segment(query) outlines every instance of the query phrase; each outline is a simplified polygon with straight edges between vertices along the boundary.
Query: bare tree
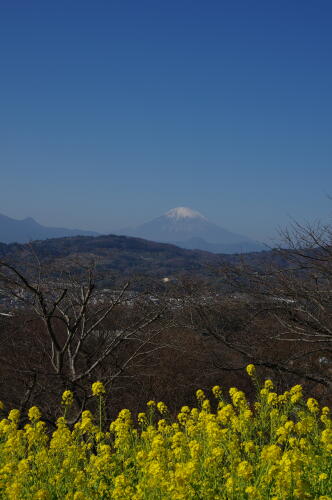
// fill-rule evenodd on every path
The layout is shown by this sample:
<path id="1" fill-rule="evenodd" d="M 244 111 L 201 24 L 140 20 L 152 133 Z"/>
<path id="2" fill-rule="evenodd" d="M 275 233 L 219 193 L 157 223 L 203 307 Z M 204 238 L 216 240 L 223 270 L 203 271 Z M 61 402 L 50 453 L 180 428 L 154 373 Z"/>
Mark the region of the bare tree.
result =
<path id="1" fill-rule="evenodd" d="M 232 264 L 225 262 L 214 272 L 219 275 L 224 288 L 222 293 L 217 289 L 213 290 L 210 285 L 188 287 L 183 299 L 186 315 L 182 314 L 183 321 L 190 327 L 201 333 L 211 345 L 219 345 L 220 349 L 214 348 L 214 364 L 219 370 L 229 371 L 242 369 L 248 363 L 254 363 L 274 372 L 275 378 L 289 382 L 289 377 L 305 382 L 318 393 L 327 395 L 331 391 L 332 378 L 332 228 L 318 223 L 313 226 L 294 223 L 292 227 L 282 232 L 285 242 L 283 247 L 261 256 L 261 260 L 256 256 L 244 256 Z"/>
<path id="2" fill-rule="evenodd" d="M 91 266 L 76 273 L 60 271 L 49 268 L 47 273 L 37 259 L 34 269 L 30 266 L 28 272 L 9 262 L 0 261 L 0 281 L 2 294 L 12 300 L 25 328 L 25 337 L 23 341 L 26 349 L 34 345 L 38 351 L 39 361 L 15 368 L 14 358 L 6 352 L 2 357 L 4 363 L 12 363 L 12 368 L 26 373 L 26 388 L 21 403 L 22 408 L 32 399 L 32 393 L 41 392 L 46 379 L 62 389 L 75 389 L 77 410 L 81 410 L 85 407 L 89 394 L 89 382 L 100 378 L 106 384 L 110 384 L 143 356 L 163 347 L 157 342 L 160 332 L 170 323 L 166 313 L 167 301 L 158 299 L 145 292 L 130 292 L 128 281 L 118 290 L 99 289 L 95 267 Z M 14 332 L 9 340 L 7 328 L 7 338 L 12 346 L 13 352 L 18 348 Z"/>

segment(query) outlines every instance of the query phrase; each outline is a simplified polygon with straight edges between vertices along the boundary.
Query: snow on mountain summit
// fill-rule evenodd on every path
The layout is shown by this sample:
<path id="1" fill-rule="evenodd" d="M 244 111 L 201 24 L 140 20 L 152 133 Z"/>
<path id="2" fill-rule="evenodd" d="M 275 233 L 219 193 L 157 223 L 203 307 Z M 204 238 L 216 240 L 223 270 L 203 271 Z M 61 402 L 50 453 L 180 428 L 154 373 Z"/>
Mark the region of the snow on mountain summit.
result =
<path id="1" fill-rule="evenodd" d="M 184 248 L 206 250 L 214 252 L 226 253 L 250 251 L 256 250 L 260 246 L 246 236 L 234 233 L 211 222 L 199 212 L 188 207 L 180 206 L 170 210 L 162 215 L 140 225 L 135 228 L 127 230 L 121 234 L 127 234 L 127 235 L 154 241 L 166 243 L 171 243 Z"/>
<path id="2" fill-rule="evenodd" d="M 167 217 L 172 218 L 177 220 L 187 218 L 195 218 L 206 219 L 202 214 L 197 211 L 190 209 L 192 208 L 182 206 L 181 207 L 177 207 L 170 210 L 164 215 Z"/>

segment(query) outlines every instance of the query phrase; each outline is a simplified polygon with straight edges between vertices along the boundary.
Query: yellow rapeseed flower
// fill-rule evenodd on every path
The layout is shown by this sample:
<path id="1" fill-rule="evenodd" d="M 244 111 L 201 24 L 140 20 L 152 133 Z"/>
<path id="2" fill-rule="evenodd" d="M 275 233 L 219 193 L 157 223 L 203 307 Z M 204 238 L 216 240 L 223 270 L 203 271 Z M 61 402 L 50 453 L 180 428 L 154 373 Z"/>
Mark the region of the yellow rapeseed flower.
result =
<path id="1" fill-rule="evenodd" d="M 246 486 L 245 492 L 247 493 L 248 497 L 254 499 L 252 500 L 256 500 L 261 497 L 260 496 L 258 491 L 256 487 L 254 486 L 248 486 L 247 488 Z"/>
<path id="2" fill-rule="evenodd" d="M 166 414 L 168 411 L 168 409 L 165 403 L 163 402 L 158 402 L 157 404 L 157 408 L 160 413 L 162 414 Z"/>
<path id="3" fill-rule="evenodd" d="M 221 389 L 219 385 L 217 385 L 212 388 L 212 392 L 215 397 L 216 398 L 220 398 L 222 395 Z"/>
<path id="4" fill-rule="evenodd" d="M 36 406 L 34 406 L 30 408 L 28 412 L 28 416 L 31 422 L 32 421 L 38 421 L 41 417 L 41 413 L 38 407 Z"/>
<path id="5" fill-rule="evenodd" d="M 8 419 L 14 423 L 18 423 L 18 422 L 20 418 L 20 411 L 16 409 L 12 409 L 9 413 L 8 415 Z"/>
<path id="6" fill-rule="evenodd" d="M 67 390 L 63 392 L 62 397 L 62 401 L 63 405 L 67 406 L 71 406 L 73 403 L 74 395 L 73 397 L 73 392 L 69 390 Z"/>
<path id="7" fill-rule="evenodd" d="M 307 406 L 310 412 L 313 413 L 319 413 L 319 409 L 318 402 L 313 398 L 309 398 L 307 401 Z"/>
<path id="8" fill-rule="evenodd" d="M 249 462 L 245 461 L 241 461 L 237 468 L 237 473 L 240 477 L 244 479 L 248 479 L 252 474 L 253 472 L 253 468 L 251 464 Z"/>
<path id="9" fill-rule="evenodd" d="M 246 371 L 249 376 L 252 377 L 254 376 L 256 372 L 256 368 L 255 368 L 254 364 L 248 364 L 246 368 Z"/>
<path id="10" fill-rule="evenodd" d="M 92 384 L 92 392 L 93 396 L 101 396 L 105 394 L 106 392 L 103 382 L 97 381 Z"/>
<path id="11" fill-rule="evenodd" d="M 280 447 L 274 444 L 272 444 L 272 445 L 264 447 L 261 453 L 261 458 L 266 461 L 275 462 L 279 459 L 281 455 L 281 451 Z"/>
<path id="12" fill-rule="evenodd" d="M 48 500 L 50 498 L 48 493 L 45 489 L 41 489 L 39 490 L 38 490 L 33 498 L 35 499 L 33 500 Z"/>
<path id="13" fill-rule="evenodd" d="M 328 451 L 332 451 L 332 429 L 326 428 L 328 429 L 324 429 L 321 434 L 321 442 L 325 445 L 328 450 Z"/>
<path id="14" fill-rule="evenodd" d="M 292 395 L 291 396 L 290 400 L 292 401 L 290 402 L 294 404 L 300 401 L 302 397 L 302 393 L 300 392 L 298 392 Z"/>
<path id="15" fill-rule="evenodd" d="M 205 395 L 203 390 L 202 389 L 198 389 L 196 392 L 196 397 L 199 402 L 201 402 L 205 400 Z"/>
<path id="16" fill-rule="evenodd" d="M 278 402 L 278 397 L 277 393 L 273 392 L 268 393 L 267 402 L 270 405 L 276 405 Z"/>
<path id="17" fill-rule="evenodd" d="M 332 500 L 328 495 L 330 489 L 329 479 L 330 453 L 332 449 L 332 428 L 328 406 L 316 417 L 318 403 L 311 397 L 306 404 L 297 404 L 302 395 L 302 386 L 296 386 L 280 396 L 271 391 L 272 385 L 266 382 L 262 393 L 252 405 L 248 403 L 243 392 L 234 387 L 230 389 L 231 403 L 219 400 L 217 409 L 213 411 L 202 390 L 198 391 L 199 409 L 183 405 L 176 421 L 168 412 L 165 403 L 158 403 L 158 409 L 165 414 L 158 420 L 154 413 L 155 401 L 148 405 L 147 413 L 139 413 L 137 418 L 143 425 L 135 424 L 128 409 L 121 410 L 115 420 L 110 423 L 110 431 L 106 433 L 99 415 L 95 416 L 88 410 L 83 411 L 78 422 L 71 427 L 64 416 L 57 419 L 56 428 L 51 436 L 44 422 L 40 420 L 40 411 L 36 406 L 29 410 L 30 422 L 22 428 L 18 425 L 20 416 L 18 410 L 12 410 L 7 418 L 0 418 L 0 487 L 3 498 L 10 500 L 30 499 L 41 500 L 61 497 L 65 500 L 86 500 L 102 498 L 142 500 L 150 498 L 180 500 L 189 500 L 194 498 L 223 500 L 234 499 L 262 500 L 266 498 L 273 500 L 314 498 L 318 500 Z M 72 398 L 70 391 L 61 398 L 65 407 Z M 100 396 L 99 411 L 103 404 L 103 393 L 96 387 L 96 395 Z M 216 385 L 212 392 L 219 394 L 220 387 Z"/>
<path id="18" fill-rule="evenodd" d="M 264 383 L 264 388 L 270 391 L 271 390 L 272 390 L 274 386 L 273 382 L 269 379 L 266 379 Z"/>
<path id="19" fill-rule="evenodd" d="M 142 412 L 140 412 L 137 417 L 138 422 L 142 425 L 146 424 L 147 422 L 147 418 L 146 413 Z"/>
<path id="20" fill-rule="evenodd" d="M 321 411 L 322 415 L 327 416 L 330 412 L 330 408 L 326 406 L 324 406 Z"/>
<path id="21" fill-rule="evenodd" d="M 84 494 L 83 492 L 79 491 L 78 491 L 74 493 L 73 500 L 87 500 L 87 498 Z"/>

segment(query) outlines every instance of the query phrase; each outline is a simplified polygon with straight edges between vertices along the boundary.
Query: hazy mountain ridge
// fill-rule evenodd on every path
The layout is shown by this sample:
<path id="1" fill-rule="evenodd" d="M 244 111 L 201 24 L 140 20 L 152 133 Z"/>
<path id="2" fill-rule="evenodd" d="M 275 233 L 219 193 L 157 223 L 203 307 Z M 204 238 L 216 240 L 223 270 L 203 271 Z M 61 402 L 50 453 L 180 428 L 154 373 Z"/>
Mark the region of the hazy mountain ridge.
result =
<path id="1" fill-rule="evenodd" d="M 172 244 L 190 250 L 200 250 L 215 253 L 246 253 L 265 249 L 262 244 L 256 242 L 245 236 L 234 233 L 218 226 L 210 221 L 197 211 L 186 207 L 177 207 L 160 216 L 133 229 L 128 228 L 121 231 L 115 231 L 116 234 L 125 235 L 131 237 L 142 238 L 146 240 Z M 0 241 L 4 243 L 26 243 L 30 241 L 54 238 L 70 237 L 79 235 L 86 236 L 99 236 L 97 232 L 78 229 L 73 229 L 43 226 L 30 217 L 20 220 L 15 219 L 0 214 Z"/>
<path id="2" fill-rule="evenodd" d="M 4 243 L 11 243 L 15 242 L 20 243 L 24 243 L 35 240 L 53 238 L 58 238 L 70 236 L 80 235 L 95 236 L 99 234 L 95 232 L 77 229 L 72 229 L 44 226 L 40 224 L 32 218 L 30 217 L 21 220 L 13 219 L 0 213 L 0 241 Z"/>
<path id="3" fill-rule="evenodd" d="M 237 243 L 221 244 L 208 242 L 201 238 L 195 238 L 188 239 L 184 242 L 174 242 L 174 244 L 180 247 L 188 249 L 194 249 L 198 250 L 207 251 L 216 254 L 230 254 L 247 253 L 261 251 L 264 249 L 263 245 L 257 244 L 256 242 L 244 241 Z"/>

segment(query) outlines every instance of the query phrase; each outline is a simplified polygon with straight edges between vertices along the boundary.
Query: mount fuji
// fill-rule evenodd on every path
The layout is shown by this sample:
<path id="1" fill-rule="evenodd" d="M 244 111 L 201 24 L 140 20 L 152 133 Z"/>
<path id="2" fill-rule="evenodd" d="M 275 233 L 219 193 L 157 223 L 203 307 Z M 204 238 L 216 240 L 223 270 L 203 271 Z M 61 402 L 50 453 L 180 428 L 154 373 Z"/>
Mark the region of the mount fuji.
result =
<path id="1" fill-rule="evenodd" d="M 171 243 L 186 249 L 195 249 L 204 250 L 216 253 L 242 253 L 254 251 L 259 251 L 265 248 L 262 244 L 242 235 L 231 232 L 211 222 L 203 215 L 199 212 L 188 207 L 181 206 L 172 209 L 160 216 L 135 228 L 123 230 L 122 234 L 164 243 Z"/>

